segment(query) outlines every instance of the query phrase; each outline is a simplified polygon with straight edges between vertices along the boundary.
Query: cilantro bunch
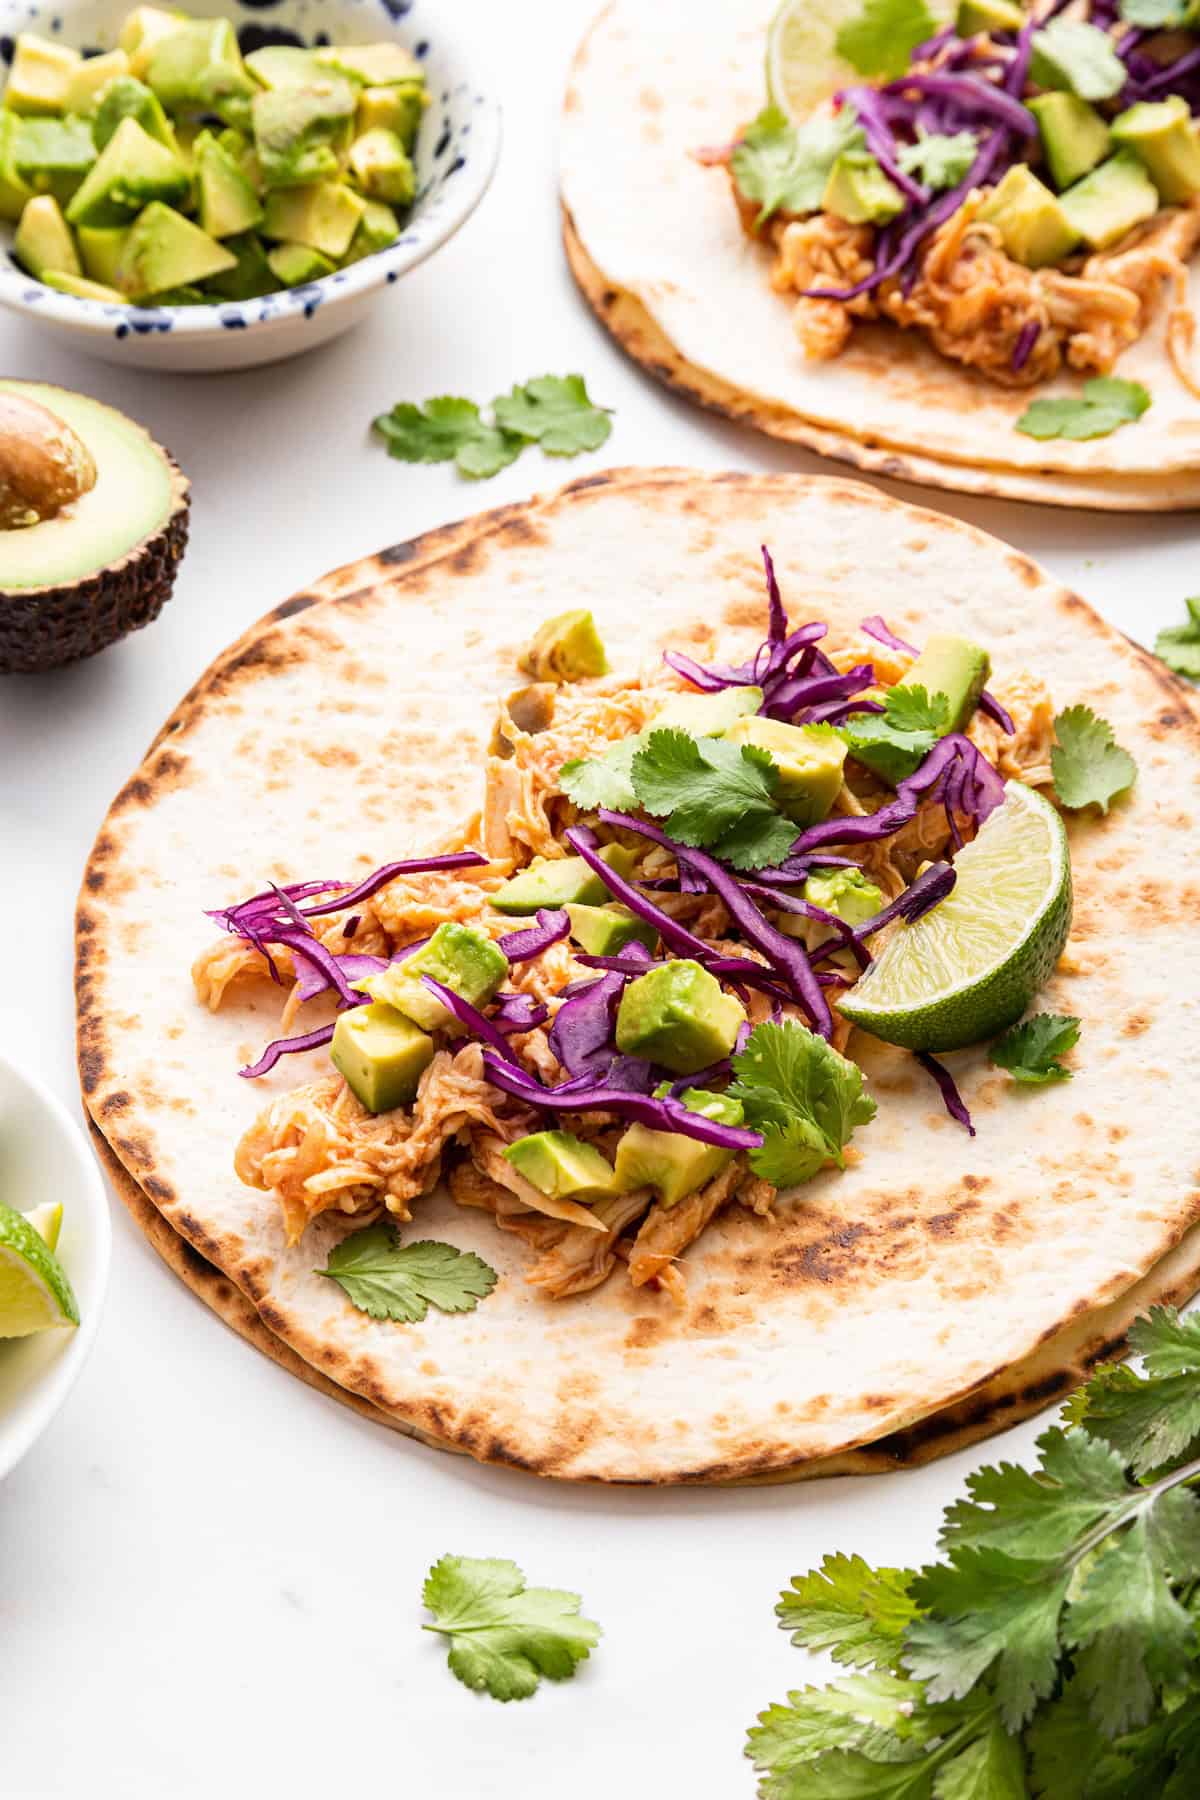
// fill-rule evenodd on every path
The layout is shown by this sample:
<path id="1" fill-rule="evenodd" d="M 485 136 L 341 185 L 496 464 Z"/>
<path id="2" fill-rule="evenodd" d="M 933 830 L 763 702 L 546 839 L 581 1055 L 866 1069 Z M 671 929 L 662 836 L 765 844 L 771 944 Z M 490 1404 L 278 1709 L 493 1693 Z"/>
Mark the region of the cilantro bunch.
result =
<path id="1" fill-rule="evenodd" d="M 524 449 L 536 441 L 547 455 L 568 456 L 599 448 L 612 432 L 609 412 L 591 402 L 582 375 L 536 377 L 491 402 L 492 420 L 486 419 L 475 402 L 457 396 L 438 396 L 420 406 L 404 401 L 373 421 L 373 429 L 384 439 L 390 456 L 409 463 L 454 461 L 460 473 L 470 479 L 488 479 L 515 461 Z"/>
<path id="2" fill-rule="evenodd" d="M 829 1555 L 819 1570 L 793 1580 L 776 1611 L 797 1645 L 828 1652 L 850 1672 L 825 1688 L 802 1688 L 761 1714 L 746 1751 L 762 1774 L 762 1800 L 941 1800 L 1191 1800 L 1200 1787 L 1200 1320 L 1159 1307 L 1133 1328 L 1129 1338 L 1145 1367 L 1104 1366 L 1068 1405 L 1065 1425 L 1042 1435 L 1036 1471 L 1005 1463 L 979 1470 L 943 1518 L 940 1561 L 919 1571 L 871 1568 L 857 1556 Z"/>

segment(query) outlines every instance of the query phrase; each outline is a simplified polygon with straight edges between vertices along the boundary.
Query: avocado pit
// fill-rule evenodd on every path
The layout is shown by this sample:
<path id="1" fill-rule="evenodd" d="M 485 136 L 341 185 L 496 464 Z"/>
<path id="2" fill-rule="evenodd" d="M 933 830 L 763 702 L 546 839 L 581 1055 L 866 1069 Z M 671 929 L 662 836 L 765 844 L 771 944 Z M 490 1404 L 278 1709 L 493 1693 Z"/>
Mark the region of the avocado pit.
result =
<path id="1" fill-rule="evenodd" d="M 0 531 L 20 530 L 53 518 L 95 486 L 98 470 L 88 447 L 66 422 L 34 400 L 14 392 L 0 392 Z"/>

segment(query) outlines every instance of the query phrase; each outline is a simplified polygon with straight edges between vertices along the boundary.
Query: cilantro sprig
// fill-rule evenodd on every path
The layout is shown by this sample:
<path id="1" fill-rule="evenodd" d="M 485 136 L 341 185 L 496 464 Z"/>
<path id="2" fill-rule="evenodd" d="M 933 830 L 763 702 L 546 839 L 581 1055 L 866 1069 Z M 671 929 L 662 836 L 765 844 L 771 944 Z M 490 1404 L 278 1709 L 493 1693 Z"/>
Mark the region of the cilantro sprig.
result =
<path id="1" fill-rule="evenodd" d="M 1073 1072 L 1058 1059 L 1077 1044 L 1081 1022 L 1078 1017 L 1050 1014 L 1038 1014 L 1012 1027 L 991 1045 L 989 1059 L 993 1064 L 1008 1071 L 1019 1084 L 1041 1086 L 1069 1080 Z"/>
<path id="2" fill-rule="evenodd" d="M 1057 743 L 1051 751 L 1051 766 L 1057 798 L 1067 809 L 1076 810 L 1094 804 L 1106 815 L 1112 799 L 1129 788 L 1137 777 L 1137 766 L 1132 756 L 1116 743 L 1110 724 L 1085 705 L 1075 705 L 1063 711 L 1053 720 Z"/>
<path id="3" fill-rule="evenodd" d="M 377 1320 L 415 1323 L 425 1319 L 429 1305 L 449 1314 L 471 1311 L 495 1288 L 498 1273 L 473 1252 L 464 1252 L 447 1243 L 426 1239 L 402 1245 L 396 1231 L 384 1221 L 352 1234 L 331 1249 L 325 1270 L 316 1271 L 339 1285 L 355 1307 Z"/>
<path id="4" fill-rule="evenodd" d="M 1142 384 L 1113 377 L 1099 377 L 1085 382 L 1079 395 L 1047 396 L 1033 400 L 1016 422 L 1017 431 L 1039 440 L 1062 439 L 1081 441 L 1108 435 L 1120 427 L 1138 420 L 1151 405 L 1151 394 Z"/>
<path id="5" fill-rule="evenodd" d="M 1187 622 L 1179 626 L 1167 627 L 1159 632 L 1155 641 L 1154 652 L 1173 672 L 1193 681 L 1200 681 L 1200 596 L 1188 598 L 1185 602 L 1188 615 Z"/>
<path id="6" fill-rule="evenodd" d="M 898 685 L 886 691 L 883 714 L 852 714 L 839 731 L 851 753 L 894 785 L 912 775 L 949 726 L 949 701 L 945 694 L 928 695 L 924 687 Z"/>
<path id="7" fill-rule="evenodd" d="M 944 1517 L 939 1561 L 918 1572 L 872 1568 L 858 1557 L 828 1556 L 820 1570 L 794 1580 L 777 1607 L 780 1625 L 803 1647 L 825 1651 L 855 1671 L 824 1688 L 801 1688 L 763 1713 L 749 1735 L 747 1753 L 763 1775 L 763 1800 L 1063 1800 L 1124 1800 L 1135 1794 L 1182 1800 L 1196 1792 L 1200 1742 L 1200 1314 L 1187 1322 L 1161 1307 L 1135 1326 L 1129 1337 L 1145 1368 L 1103 1367 L 1067 1408 L 1066 1425 L 1042 1434 L 1036 1470 L 1005 1463 L 979 1470 Z"/>
<path id="8" fill-rule="evenodd" d="M 975 133 L 965 130 L 952 134 L 927 133 L 919 126 L 916 142 L 902 146 L 898 155 L 899 166 L 930 190 L 938 191 L 955 186 L 966 177 L 979 147 L 979 141 Z"/>
<path id="9" fill-rule="evenodd" d="M 837 52 L 861 74 L 875 78 L 898 77 L 907 71 L 914 48 L 936 35 L 939 23 L 924 0 L 866 0 L 861 13 L 844 24 L 837 33 L 835 44 Z"/>
<path id="10" fill-rule="evenodd" d="M 488 479 L 515 461 L 525 448 L 536 442 L 548 455 L 569 456 L 601 447 L 612 431 L 609 412 L 591 402 L 583 376 L 571 375 L 536 377 L 492 401 L 493 420 L 488 421 L 474 401 L 456 396 L 438 396 L 418 405 L 404 401 L 373 420 L 373 428 L 384 439 L 390 456 L 409 463 L 455 462 L 460 473 L 470 479 Z"/>
<path id="11" fill-rule="evenodd" d="M 866 139 L 853 108 L 847 105 L 832 115 L 817 114 L 799 127 L 792 125 L 780 108 L 772 105 L 763 110 L 745 131 L 731 158 L 731 171 L 738 188 L 747 199 L 758 202 L 761 208 L 755 221 L 756 231 L 778 210 L 805 214 L 819 210 L 832 167 L 840 155 L 866 149 Z"/>
<path id="12" fill-rule="evenodd" d="M 513 1561 L 445 1555 L 431 1568 L 423 1588 L 424 1603 L 435 1619 L 423 1629 L 444 1633 L 451 1641 L 447 1666 L 464 1685 L 503 1701 L 528 1698 L 536 1691 L 542 1678 L 568 1680 L 600 1640 L 600 1626 L 580 1615 L 580 1596 L 562 1590 L 527 1587 L 522 1572 Z"/>
<path id="13" fill-rule="evenodd" d="M 743 1105 L 746 1123 L 763 1134 L 763 1144 L 748 1154 L 755 1172 L 778 1188 L 801 1185 L 827 1166 L 845 1167 L 844 1148 L 857 1126 L 871 1122 L 877 1110 L 874 1100 L 863 1091 L 861 1069 L 824 1040 L 796 1022 L 758 1024 L 733 1061 L 735 1079 L 728 1092 Z"/>

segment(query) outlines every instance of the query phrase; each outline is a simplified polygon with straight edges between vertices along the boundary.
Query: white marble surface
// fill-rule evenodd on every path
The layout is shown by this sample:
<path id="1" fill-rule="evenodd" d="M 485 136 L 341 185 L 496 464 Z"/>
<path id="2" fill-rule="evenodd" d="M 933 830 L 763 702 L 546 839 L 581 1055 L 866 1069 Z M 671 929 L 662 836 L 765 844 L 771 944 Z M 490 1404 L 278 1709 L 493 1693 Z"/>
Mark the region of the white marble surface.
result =
<path id="1" fill-rule="evenodd" d="M 115 1203 L 116 1259 L 107 1315 L 93 1359 L 61 1416 L 0 1492 L 0 1792 L 11 1800 L 80 1795 L 136 1800 L 329 1792 L 609 1800 L 614 1793 L 727 1798 L 754 1792 L 740 1744 L 754 1711 L 817 1672 L 776 1632 L 771 1607 L 783 1581 L 837 1547 L 896 1563 L 928 1555 L 940 1512 L 978 1453 L 902 1478 L 731 1493 L 574 1491 L 489 1471 L 406 1444 L 299 1387 L 232 1337 L 168 1275 Z M 607 464 L 654 463 L 776 469 L 819 466 L 675 402 L 625 363 L 579 302 L 559 253 L 554 170 L 557 101 L 568 56 L 592 0 L 450 1 L 476 27 L 508 115 L 501 173 L 480 214 L 445 252 L 403 282 L 365 327 L 311 358 L 229 378 L 144 377 L 60 353 L 25 323 L 0 315 L 0 371 L 79 387 L 125 407 L 171 447 L 194 481 L 193 539 L 175 599 L 157 626 L 99 659 L 49 678 L 0 680 L 1 1040 L 72 1105 L 71 914 L 82 862 L 106 805 L 168 710 L 213 654 L 256 616 L 325 570 L 425 528 Z M 471 1695 L 447 1674 L 441 1641 L 420 1630 L 423 1573 L 444 1550 L 515 1558 L 535 1582 L 578 1588 L 607 1635 L 577 1680 L 508 1708 Z M 368 436 L 371 415 L 396 400 L 459 391 L 482 399 L 535 372 L 583 370 L 597 398 L 617 410 L 604 452 L 568 465 L 526 459 L 475 488 L 446 468 L 392 463 Z M 1124 630 L 1147 642 L 1196 586 L 1194 521 L 1185 517 L 1121 519 L 894 490 L 1003 535 L 1079 588 Z M 1028 1425 L 993 1447 L 1020 1456 L 1036 1433 Z"/>

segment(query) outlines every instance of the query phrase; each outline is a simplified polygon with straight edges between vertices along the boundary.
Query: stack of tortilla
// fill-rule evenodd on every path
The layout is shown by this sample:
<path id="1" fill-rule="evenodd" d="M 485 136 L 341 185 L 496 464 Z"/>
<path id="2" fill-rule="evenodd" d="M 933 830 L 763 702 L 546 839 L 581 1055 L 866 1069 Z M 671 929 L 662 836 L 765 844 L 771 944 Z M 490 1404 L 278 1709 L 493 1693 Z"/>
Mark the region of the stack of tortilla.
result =
<path id="1" fill-rule="evenodd" d="M 648 1482 L 768 1480 L 903 1466 L 972 1440 L 1061 1396 L 1153 1300 L 1186 1298 L 1200 1282 L 1200 1119 L 1181 1076 L 1200 1051 L 1200 952 L 1195 934 L 1200 713 L 1194 695 L 1021 556 L 970 528 L 844 481 L 649 470 L 591 476 L 550 498 L 480 516 L 372 557 L 285 603 L 226 652 L 188 694 L 112 806 L 85 872 L 78 912 L 79 1053 L 84 1096 L 118 1190 L 158 1251 L 223 1319 L 292 1373 L 402 1431 L 477 1457 L 567 1479 Z M 237 1181 L 231 1162 L 239 1135 L 272 1098 L 328 1069 L 323 1053 L 287 1058 L 257 1083 L 237 1073 L 277 1033 L 281 991 L 264 979 L 209 1014 L 194 997 L 189 966 L 214 933 L 203 912 L 282 880 L 359 877 L 438 838 L 478 806 L 496 696 L 520 684 L 516 658 L 538 623 L 568 605 L 592 609 L 618 671 L 715 636 L 737 658 L 766 624 L 758 545 L 770 544 L 792 620 L 828 619 L 835 642 L 878 610 L 910 642 L 950 629 L 990 646 L 997 683 L 1026 669 L 1045 682 L 1058 706 L 1092 703 L 1139 762 L 1140 780 L 1107 820 L 1070 819 L 1077 915 L 1067 954 L 1038 1004 L 1084 1020 L 1073 1080 L 1030 1094 L 975 1049 L 949 1059 L 979 1130 L 968 1138 L 907 1054 L 859 1038 L 854 1047 L 880 1108 L 850 1169 L 818 1177 L 762 1220 L 736 1207 L 720 1215 L 686 1256 L 687 1306 L 619 1279 L 569 1301 L 550 1301 L 524 1283 L 524 1248 L 439 1192 L 420 1203 L 405 1237 L 439 1238 L 484 1256 L 501 1280 L 474 1312 L 403 1325 L 369 1319 L 318 1271 L 343 1231 L 324 1217 L 290 1250 L 275 1201 Z"/>
<path id="2" fill-rule="evenodd" d="M 1200 506 L 1200 405 L 1171 368 L 1163 340 L 1165 305 L 1147 334 L 1121 357 L 1115 373 L 1146 385 L 1153 405 L 1136 425 L 1090 441 L 1036 440 L 1013 428 L 1033 394 L 1078 392 L 1079 380 L 1071 374 L 1035 390 L 1008 390 L 941 356 L 919 333 L 886 324 L 856 325 L 849 347 L 833 361 L 807 361 L 792 328 L 792 301 L 770 288 L 772 253 L 742 232 L 725 169 L 697 161 L 696 151 L 725 145 L 765 106 L 764 48 L 776 0 L 612 0 L 578 51 L 566 95 L 561 144 L 565 247 L 578 283 L 601 319 L 626 350 L 653 375 L 727 417 L 868 471 L 976 494 L 1116 510 L 1169 510 Z M 1192 306 L 1200 302 L 1200 274 L 1192 269 Z"/>

